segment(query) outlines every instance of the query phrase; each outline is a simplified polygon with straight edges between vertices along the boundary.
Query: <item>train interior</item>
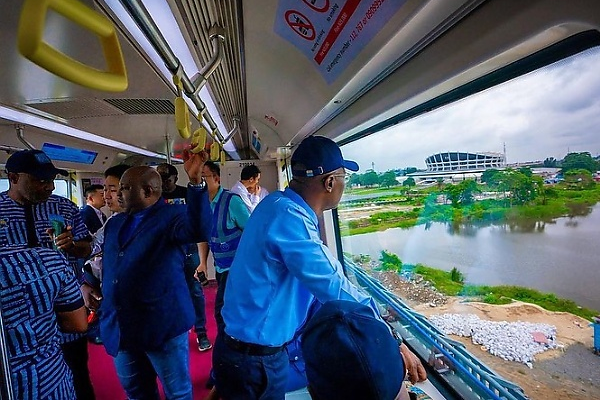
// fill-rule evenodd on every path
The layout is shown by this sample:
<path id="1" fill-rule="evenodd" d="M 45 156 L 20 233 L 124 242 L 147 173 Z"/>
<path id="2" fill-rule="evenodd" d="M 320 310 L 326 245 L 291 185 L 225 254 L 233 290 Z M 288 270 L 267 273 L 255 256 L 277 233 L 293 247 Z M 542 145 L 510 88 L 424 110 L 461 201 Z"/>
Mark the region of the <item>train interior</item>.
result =
<path id="1" fill-rule="evenodd" d="M 211 153 L 211 159 L 222 162 L 224 187 L 234 184 L 244 165 L 255 164 L 261 167 L 263 185 L 270 191 L 284 188 L 290 180 L 288 162 L 296 145 L 310 135 L 327 136 L 342 146 L 358 141 L 489 88 L 600 44 L 600 3 L 594 0 L 555 1 L 457 0 L 383 0 L 363 1 L 308 0 L 298 1 L 186 0 L 178 1 L 106 0 L 0 1 L 0 138 L 2 191 L 7 187 L 3 165 L 13 152 L 30 147 L 47 151 L 57 167 L 66 169 L 72 174 L 57 184 L 57 191 L 81 204 L 85 182 L 101 182 L 103 170 L 118 163 L 151 166 L 170 161 L 182 171 L 182 149 L 199 145 Z M 435 329 L 358 268 L 348 267 L 349 275 L 378 298 L 383 309 L 392 310 L 412 349 L 423 359 L 451 359 L 461 365 L 449 373 L 430 367 L 430 384 L 426 388 L 433 398 L 526 398 L 520 388 L 499 376 Z M 344 256 L 334 210 L 325 216 L 325 240 L 341 260 Z M 377 136 L 378 144 L 386 146 L 385 132 Z M 288 398 L 308 398 L 306 392 Z"/>

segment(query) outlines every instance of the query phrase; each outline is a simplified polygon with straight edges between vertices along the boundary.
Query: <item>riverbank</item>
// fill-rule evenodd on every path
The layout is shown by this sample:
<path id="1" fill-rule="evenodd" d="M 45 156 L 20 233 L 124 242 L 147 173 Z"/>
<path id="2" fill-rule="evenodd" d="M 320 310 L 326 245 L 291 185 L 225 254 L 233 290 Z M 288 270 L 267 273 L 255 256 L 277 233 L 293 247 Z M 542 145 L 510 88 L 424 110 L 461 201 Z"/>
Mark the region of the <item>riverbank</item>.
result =
<path id="1" fill-rule="evenodd" d="M 469 351 L 506 379 L 519 385 L 532 400 L 567 399 L 600 399 L 600 357 L 592 353 L 593 330 L 585 319 L 566 312 L 552 312 L 535 305 L 521 302 L 515 302 L 503 305 L 495 305 L 477 302 L 466 302 L 464 297 L 444 296 L 428 284 L 409 283 L 394 272 L 372 272 L 388 289 L 403 299 L 417 311 L 428 317 L 435 314 L 474 314 L 483 319 L 493 321 L 544 323 L 555 326 L 557 330 L 557 341 L 564 347 L 547 351 L 537 355 L 532 369 L 521 363 L 506 361 L 483 350 L 480 345 L 472 343 L 471 339 L 455 336 L 451 337 L 463 343 Z"/>

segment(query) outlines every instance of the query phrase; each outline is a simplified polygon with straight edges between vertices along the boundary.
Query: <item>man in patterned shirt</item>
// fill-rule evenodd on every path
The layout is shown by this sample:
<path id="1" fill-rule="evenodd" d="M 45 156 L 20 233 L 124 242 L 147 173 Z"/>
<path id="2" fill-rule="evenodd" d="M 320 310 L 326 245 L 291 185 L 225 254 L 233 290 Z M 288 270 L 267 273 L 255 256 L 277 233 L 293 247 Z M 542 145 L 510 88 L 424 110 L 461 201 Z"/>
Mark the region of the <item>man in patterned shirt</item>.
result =
<path id="1" fill-rule="evenodd" d="M 71 372 L 65 363 L 61 349 L 58 328 L 65 332 L 84 332 L 87 328 L 86 314 L 78 283 L 71 267 L 60 252 L 39 247 L 35 248 L 11 249 L 0 246 L 0 291 L 2 320 L 5 326 L 6 345 L 12 388 L 15 398 L 24 400 L 51 399 L 76 399 Z M 0 230 L 7 230 L 7 226 L 3 225 Z"/>
<path id="2" fill-rule="evenodd" d="M 52 194 L 54 187 L 54 180 L 57 174 L 67 175 L 67 171 L 55 167 L 47 155 L 39 150 L 25 150 L 14 153 L 7 161 L 5 166 L 9 181 L 9 190 L 0 194 L 0 249 L 18 249 L 42 247 L 61 251 L 73 269 L 74 274 L 80 279 L 82 274 L 76 259 L 88 257 L 91 250 L 90 244 L 91 236 L 80 215 L 78 207 L 68 199 Z M 78 400 L 94 399 L 93 389 L 89 378 L 87 344 L 85 336 L 78 334 L 65 334 L 62 338 L 62 347 L 65 359 L 73 375 Z"/>

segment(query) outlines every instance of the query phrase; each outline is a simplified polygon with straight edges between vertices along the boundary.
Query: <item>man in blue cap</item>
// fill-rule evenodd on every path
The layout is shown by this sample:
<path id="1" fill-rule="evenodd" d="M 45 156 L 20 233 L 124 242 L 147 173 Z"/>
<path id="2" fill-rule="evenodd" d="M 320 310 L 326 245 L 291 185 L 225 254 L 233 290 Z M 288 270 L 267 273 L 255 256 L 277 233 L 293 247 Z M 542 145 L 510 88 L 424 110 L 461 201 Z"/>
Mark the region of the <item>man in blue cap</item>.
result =
<path id="1" fill-rule="evenodd" d="M 309 392 L 313 400 L 338 399 L 353 400 L 383 400 L 408 399 L 408 393 L 403 385 L 405 373 L 404 362 L 396 340 L 392 335 L 387 325 L 378 319 L 371 308 L 353 301 L 336 300 L 325 303 L 308 322 L 302 335 L 302 351 L 304 356 Z"/>
<path id="2" fill-rule="evenodd" d="M 87 257 L 91 251 L 91 237 L 76 205 L 68 199 L 52 194 L 55 187 L 54 182 L 57 175 L 68 176 L 67 170 L 56 168 L 49 157 L 41 150 L 24 150 L 12 154 L 8 159 L 5 166 L 9 181 L 9 190 L 0 194 L 0 224 L 6 227 L 0 235 L 0 245 L 6 249 L 44 248 L 60 250 L 67 259 L 72 268 L 71 273 L 75 275 L 81 284 L 82 272 L 78 265 L 78 259 Z M 85 336 L 71 333 L 61 335 L 61 345 L 66 363 L 73 373 L 74 384 L 78 400 L 94 399 L 94 393 L 89 375 L 87 343 Z"/>
<path id="3" fill-rule="evenodd" d="M 245 228 L 229 274 L 222 315 L 225 325 L 224 331 L 218 335 L 213 352 L 213 364 L 218 392 L 224 400 L 239 399 L 284 399 L 289 357 L 283 349 L 305 321 L 310 306 L 315 298 L 322 303 L 333 300 L 347 300 L 367 305 L 376 311 L 377 307 L 373 299 L 357 289 L 345 276 L 341 265 L 320 238 L 318 222 L 324 211 L 335 208 L 340 201 L 345 185 L 346 170 L 357 171 L 359 166 L 353 161 L 344 160 L 338 146 L 328 138 L 315 136 L 306 138 L 293 153 L 291 161 L 293 179 L 286 190 L 272 193 L 259 203 Z"/>

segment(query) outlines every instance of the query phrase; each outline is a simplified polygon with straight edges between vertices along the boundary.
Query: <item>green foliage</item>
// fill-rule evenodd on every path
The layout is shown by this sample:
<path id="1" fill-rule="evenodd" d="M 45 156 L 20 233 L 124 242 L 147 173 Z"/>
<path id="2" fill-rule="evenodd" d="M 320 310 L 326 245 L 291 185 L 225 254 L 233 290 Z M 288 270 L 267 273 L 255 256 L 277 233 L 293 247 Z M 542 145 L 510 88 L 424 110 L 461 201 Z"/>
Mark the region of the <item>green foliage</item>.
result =
<path id="1" fill-rule="evenodd" d="M 455 282 L 451 280 L 450 272 L 445 271 L 428 267 L 418 263 L 414 269 L 414 273 L 421 275 L 426 280 L 432 283 L 441 293 L 452 296 L 456 296 L 461 292 L 463 285 L 462 283 Z"/>
<path id="2" fill-rule="evenodd" d="M 403 181 L 402 185 L 408 187 L 414 187 L 416 184 L 414 178 L 410 177 Z"/>
<path id="3" fill-rule="evenodd" d="M 466 179 L 455 185 L 451 185 L 445 188 L 444 192 L 449 200 L 451 201 L 453 206 L 455 207 L 472 204 L 474 201 L 474 194 L 480 192 L 476 181 L 471 179 Z"/>
<path id="4" fill-rule="evenodd" d="M 379 178 L 376 172 L 371 170 L 362 175 L 361 180 L 361 184 L 365 185 L 366 186 L 373 186 L 378 184 L 379 182 Z"/>
<path id="5" fill-rule="evenodd" d="M 382 250 L 380 256 L 379 260 L 381 263 L 380 269 L 384 271 L 392 271 L 401 272 L 402 268 L 402 262 L 398 256 L 392 253 Z"/>
<path id="6" fill-rule="evenodd" d="M 396 181 L 396 176 L 394 172 L 392 171 L 388 171 L 379 176 L 379 185 L 385 187 L 389 187 L 398 185 L 398 181 Z"/>
<path id="7" fill-rule="evenodd" d="M 454 266 L 450 272 L 450 278 L 453 282 L 462 283 L 460 284 L 464 283 L 464 275 L 455 267 Z"/>
<path id="8" fill-rule="evenodd" d="M 579 153 L 570 153 L 566 155 L 562 162 L 562 170 L 564 174 L 571 170 L 580 169 L 584 169 L 592 173 L 599 169 L 599 163 L 590 156 L 592 155 L 588 152 L 581 152 Z"/>
<path id="9" fill-rule="evenodd" d="M 546 158 L 543 163 L 543 166 L 547 168 L 552 168 L 557 167 L 558 163 L 556 159 L 553 157 L 548 157 L 550 158 Z"/>

